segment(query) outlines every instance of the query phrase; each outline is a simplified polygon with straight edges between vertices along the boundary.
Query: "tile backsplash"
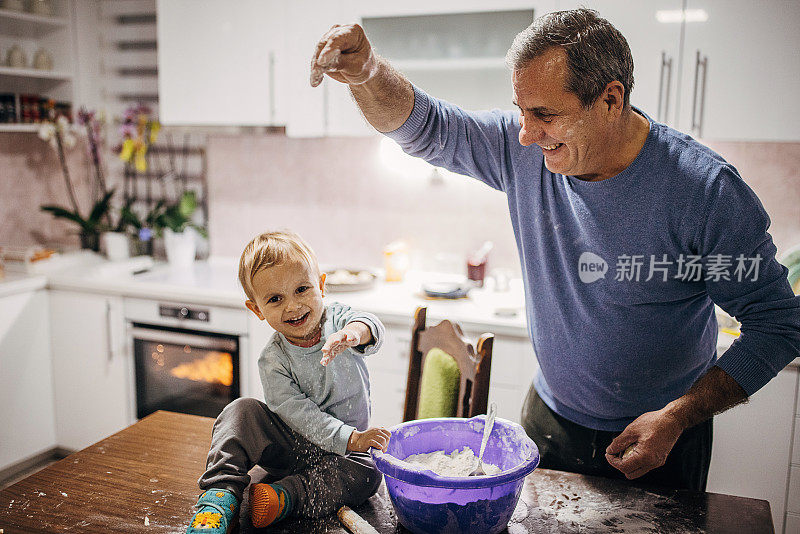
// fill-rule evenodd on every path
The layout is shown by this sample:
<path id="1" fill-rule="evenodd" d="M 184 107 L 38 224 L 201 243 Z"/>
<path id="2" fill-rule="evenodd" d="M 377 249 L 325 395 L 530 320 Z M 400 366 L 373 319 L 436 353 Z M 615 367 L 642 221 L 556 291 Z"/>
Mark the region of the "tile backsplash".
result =
<path id="1" fill-rule="evenodd" d="M 65 183 L 55 150 L 38 138 L 36 133 L 0 133 L 0 245 L 25 246 L 39 244 L 58 247 L 78 248 L 79 242 L 76 224 L 54 219 L 51 215 L 40 210 L 40 205 L 51 204 L 70 206 Z M 89 192 L 89 160 L 83 143 L 80 139 L 77 145 L 67 152 L 67 160 L 79 205 L 85 216 L 90 209 Z"/>
<path id="2" fill-rule="evenodd" d="M 219 135 L 208 140 L 210 244 L 212 254 L 238 256 L 248 240 L 258 232 L 268 229 L 290 229 L 302 235 L 314 249 L 322 263 L 343 266 L 382 266 L 382 247 L 395 239 L 405 239 L 410 245 L 412 266 L 431 270 L 464 271 L 466 254 L 488 240 L 495 241 L 488 268 L 510 267 L 518 271 L 516 247 L 504 195 L 476 181 L 456 176 L 446 176 L 441 184 L 433 184 L 427 175 L 408 177 L 386 168 L 378 158 L 380 138 L 341 138 L 293 139 L 280 136 L 243 137 Z"/>
<path id="3" fill-rule="evenodd" d="M 408 240 L 413 267 L 462 272 L 466 254 L 488 239 L 495 242 L 488 269 L 503 267 L 519 272 L 516 247 L 504 195 L 474 180 L 448 175 L 441 184 L 433 184 L 427 175 L 406 176 L 386 167 L 379 157 L 380 137 L 295 139 L 279 135 L 216 135 L 208 138 L 209 222 L 211 254 L 237 257 L 246 242 L 260 230 L 288 227 L 304 236 L 327 265 L 381 267 L 383 245 L 398 238 Z M 0 244 L 22 245 L 43 244 L 66 247 L 78 247 L 75 227 L 38 210 L 45 203 L 68 204 L 56 153 L 32 133 L 0 133 Z M 800 242 L 800 143 L 705 142 L 734 165 L 760 198 L 772 220 L 771 233 L 780 252 Z M 84 210 L 88 203 L 88 161 L 81 145 L 69 152 L 69 163 Z"/>
<path id="4" fill-rule="evenodd" d="M 495 241 L 489 268 L 505 267 L 519 273 L 518 258 L 505 196 L 474 180 L 450 175 L 438 186 L 425 175 L 407 177 L 385 167 L 378 157 L 380 138 L 339 138 L 293 139 L 282 136 L 219 136 L 208 139 L 211 254 L 238 256 L 245 243 L 260 230 L 282 228 L 292 229 L 306 238 L 325 264 L 356 266 L 381 266 L 383 245 L 401 237 L 411 244 L 413 266 L 426 269 L 464 270 L 465 255 L 486 240 Z M 800 164 L 800 143 L 705 142 L 734 165 L 759 196 L 772 220 L 771 231 L 779 252 L 800 242 L 800 180 L 797 175 Z"/>

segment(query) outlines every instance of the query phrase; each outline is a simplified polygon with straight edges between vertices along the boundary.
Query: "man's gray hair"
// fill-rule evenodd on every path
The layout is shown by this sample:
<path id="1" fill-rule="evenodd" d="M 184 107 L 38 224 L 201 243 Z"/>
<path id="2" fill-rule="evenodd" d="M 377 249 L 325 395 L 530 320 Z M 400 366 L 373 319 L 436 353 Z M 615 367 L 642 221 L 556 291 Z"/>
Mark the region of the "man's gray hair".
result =
<path id="1" fill-rule="evenodd" d="M 633 70 L 633 61 L 629 46 L 623 35 L 610 23 L 593 10 L 582 8 L 573 10 L 553 12 L 538 18 L 527 28 L 516 36 L 506 56 L 506 64 L 513 70 L 524 68 L 528 63 L 552 47 L 561 47 L 566 51 L 568 71 L 565 89 L 578 97 L 584 107 L 589 108 L 603 92 L 607 84 L 616 80 L 624 86 L 624 106 L 628 108 L 634 83 Z"/>

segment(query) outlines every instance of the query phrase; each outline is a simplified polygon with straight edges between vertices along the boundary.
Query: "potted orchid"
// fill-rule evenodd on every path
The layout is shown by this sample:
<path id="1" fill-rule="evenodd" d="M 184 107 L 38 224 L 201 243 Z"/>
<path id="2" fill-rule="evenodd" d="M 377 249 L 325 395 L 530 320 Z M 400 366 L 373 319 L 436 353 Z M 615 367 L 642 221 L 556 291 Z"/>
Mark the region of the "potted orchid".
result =
<path id="1" fill-rule="evenodd" d="M 93 203 L 87 214 L 80 207 L 75 192 L 75 188 L 66 159 L 66 151 L 76 145 L 75 128 L 64 115 L 55 116 L 54 105 L 50 105 L 50 119 L 43 123 L 38 132 L 40 139 L 49 143 L 57 155 L 61 169 L 70 206 L 43 205 L 40 210 L 51 213 L 54 217 L 66 219 L 78 225 L 81 247 L 99 251 L 100 235 L 112 226 L 111 219 L 111 200 L 115 191 L 108 189 L 104 180 L 99 147 L 100 141 L 99 126 L 94 113 L 82 108 L 78 114 L 79 123 L 85 128 L 87 136 L 87 146 L 93 170 L 94 188 Z"/>

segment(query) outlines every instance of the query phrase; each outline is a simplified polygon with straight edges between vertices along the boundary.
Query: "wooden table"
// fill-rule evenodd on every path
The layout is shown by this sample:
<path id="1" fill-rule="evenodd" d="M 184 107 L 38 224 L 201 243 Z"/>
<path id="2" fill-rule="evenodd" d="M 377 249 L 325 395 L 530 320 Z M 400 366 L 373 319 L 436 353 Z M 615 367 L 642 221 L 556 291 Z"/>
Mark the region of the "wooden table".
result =
<path id="1" fill-rule="evenodd" d="M 213 419 L 169 412 L 157 412 L 131 426 L 24 479 L 0 492 L 0 526 L 5 534 L 73 532 L 86 533 L 184 533 L 188 524 L 199 492 L 197 481 L 205 466 Z M 527 478 L 520 503 L 508 528 L 509 534 L 533 532 L 608 532 L 753 533 L 774 532 L 768 501 L 707 493 L 637 487 L 627 482 L 541 469 L 537 469 Z M 378 493 L 356 511 L 382 533 L 407 532 L 397 521 L 383 485 Z M 263 532 L 278 533 L 313 533 L 347 534 L 334 515 L 321 520 L 287 520 Z M 242 507 L 240 533 L 256 532 L 249 523 L 249 504 L 246 499 Z M 252 474 L 257 481 L 266 473 L 256 468 Z"/>

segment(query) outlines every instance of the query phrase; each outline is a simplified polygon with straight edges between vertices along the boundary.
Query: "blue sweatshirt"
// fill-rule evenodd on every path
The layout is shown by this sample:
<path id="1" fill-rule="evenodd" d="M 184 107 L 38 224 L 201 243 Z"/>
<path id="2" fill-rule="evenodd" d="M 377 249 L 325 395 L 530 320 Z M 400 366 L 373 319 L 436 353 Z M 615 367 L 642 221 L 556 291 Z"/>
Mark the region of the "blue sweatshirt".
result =
<path id="1" fill-rule="evenodd" d="M 593 429 L 619 431 L 644 412 L 660 409 L 682 395 L 713 365 L 718 365 L 738 382 L 748 395 L 759 389 L 800 353 L 800 299 L 793 294 L 784 267 L 775 260 L 776 249 L 767 230 L 771 221 L 756 196 L 729 162 L 688 136 L 651 120 L 646 142 L 635 160 L 621 173 L 604 181 L 591 182 L 547 171 L 540 146 L 523 147 L 518 140 L 518 112 L 507 111 L 468 112 L 416 89 L 413 112 L 402 126 L 389 134 L 406 152 L 458 173 L 471 176 L 506 194 L 524 277 L 528 330 L 541 368 L 533 383 L 545 403 L 564 418 Z M 742 334 L 723 355 L 716 357 L 717 326 L 714 303 L 742 322 Z"/>

